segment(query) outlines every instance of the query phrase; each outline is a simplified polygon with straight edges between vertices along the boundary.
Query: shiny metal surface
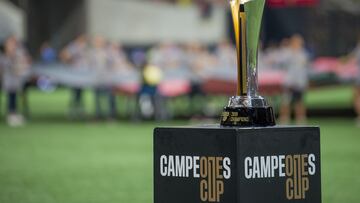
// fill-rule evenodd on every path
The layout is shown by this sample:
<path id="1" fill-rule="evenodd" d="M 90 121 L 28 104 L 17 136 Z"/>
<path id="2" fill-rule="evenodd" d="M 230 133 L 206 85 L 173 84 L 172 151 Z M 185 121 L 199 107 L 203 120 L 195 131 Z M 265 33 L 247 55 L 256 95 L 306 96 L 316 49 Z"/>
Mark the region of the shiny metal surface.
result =
<path id="1" fill-rule="evenodd" d="M 231 0 L 230 3 L 233 18 L 236 40 L 238 72 L 238 91 L 236 96 L 230 98 L 228 106 L 231 107 L 263 107 L 268 105 L 265 99 L 258 95 L 258 50 L 262 16 L 265 3 L 265 0 Z M 245 22 L 245 26 L 241 25 Z M 246 53 L 244 57 L 243 53 Z"/>

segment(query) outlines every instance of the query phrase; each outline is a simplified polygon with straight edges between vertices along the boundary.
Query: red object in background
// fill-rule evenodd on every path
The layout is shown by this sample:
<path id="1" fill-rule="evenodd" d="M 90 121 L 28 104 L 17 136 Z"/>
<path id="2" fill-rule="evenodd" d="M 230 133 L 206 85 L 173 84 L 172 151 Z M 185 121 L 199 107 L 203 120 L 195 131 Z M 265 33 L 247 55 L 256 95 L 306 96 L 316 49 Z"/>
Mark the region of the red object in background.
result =
<path id="1" fill-rule="evenodd" d="M 166 97 L 175 97 L 183 95 L 189 94 L 191 90 L 191 85 L 189 81 L 187 80 L 177 79 L 174 79 L 170 80 L 166 80 L 160 83 L 158 87 L 160 94 Z"/>
<path id="2" fill-rule="evenodd" d="M 357 75 L 359 74 L 358 71 L 357 63 L 356 59 L 352 59 L 348 61 L 344 62 L 340 61 L 338 58 L 332 57 L 320 57 L 315 60 L 312 65 L 313 69 L 313 70 L 316 74 L 333 73 L 341 79 L 356 80 Z"/>
<path id="3" fill-rule="evenodd" d="M 299 6 L 316 6 L 319 2 L 319 0 L 267 0 L 267 3 L 269 7 L 278 8 L 284 7 Z"/>

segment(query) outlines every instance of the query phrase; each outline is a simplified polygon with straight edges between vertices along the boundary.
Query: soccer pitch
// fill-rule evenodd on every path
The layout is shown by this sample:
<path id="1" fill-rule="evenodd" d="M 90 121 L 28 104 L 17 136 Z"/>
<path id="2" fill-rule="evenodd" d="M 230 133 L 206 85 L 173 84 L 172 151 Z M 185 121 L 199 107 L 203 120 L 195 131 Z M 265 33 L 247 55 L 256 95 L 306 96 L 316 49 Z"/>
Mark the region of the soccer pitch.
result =
<path id="1" fill-rule="evenodd" d="M 24 127 L 15 129 L 7 127 L 4 122 L 0 122 L 0 203 L 93 203 L 107 203 L 118 202 L 137 203 L 152 202 L 153 174 L 152 147 L 152 132 L 154 127 L 160 125 L 192 125 L 187 121 L 182 121 L 163 123 L 148 122 L 142 123 L 131 123 L 123 121 L 106 123 L 98 122 L 74 122 L 50 117 L 63 112 L 68 103 L 56 103 L 62 99 L 68 101 L 57 94 L 45 100 L 39 96 L 35 98 L 30 98 L 33 105 L 34 117 L 39 116 Z M 339 202 L 352 203 L 360 203 L 360 174 L 360 134 L 352 119 L 311 119 L 309 124 L 321 126 L 322 178 L 323 203 L 335 203 Z M 46 112 L 50 115 L 49 119 L 45 118 Z"/>

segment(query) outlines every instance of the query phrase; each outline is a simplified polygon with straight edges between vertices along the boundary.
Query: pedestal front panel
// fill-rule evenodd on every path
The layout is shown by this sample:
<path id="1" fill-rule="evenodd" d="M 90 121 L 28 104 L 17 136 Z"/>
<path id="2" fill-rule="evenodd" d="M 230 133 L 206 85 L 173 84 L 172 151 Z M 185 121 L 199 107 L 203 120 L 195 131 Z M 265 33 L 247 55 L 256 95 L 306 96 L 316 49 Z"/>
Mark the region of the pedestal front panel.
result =
<path id="1" fill-rule="evenodd" d="M 245 131 L 243 130 L 238 130 L 237 143 L 237 158 L 239 166 L 238 180 L 239 186 L 238 191 L 237 189 L 239 202 L 250 203 L 260 202 L 283 203 L 289 202 L 306 203 L 321 203 L 321 194 L 320 155 L 320 142 L 319 129 L 310 127 L 291 127 L 283 128 L 275 127 L 273 128 L 265 128 Z"/>

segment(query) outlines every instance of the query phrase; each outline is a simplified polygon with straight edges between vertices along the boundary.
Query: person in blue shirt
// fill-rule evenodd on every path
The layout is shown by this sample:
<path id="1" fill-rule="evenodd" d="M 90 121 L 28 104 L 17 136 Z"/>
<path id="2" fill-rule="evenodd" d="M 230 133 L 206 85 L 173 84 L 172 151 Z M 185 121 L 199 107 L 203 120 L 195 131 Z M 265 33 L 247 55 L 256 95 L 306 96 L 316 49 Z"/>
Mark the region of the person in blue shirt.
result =
<path id="1" fill-rule="evenodd" d="M 51 63 L 55 63 L 57 59 L 57 53 L 55 49 L 47 42 L 44 42 L 41 47 L 40 50 L 40 56 L 41 62 L 48 64 Z"/>

